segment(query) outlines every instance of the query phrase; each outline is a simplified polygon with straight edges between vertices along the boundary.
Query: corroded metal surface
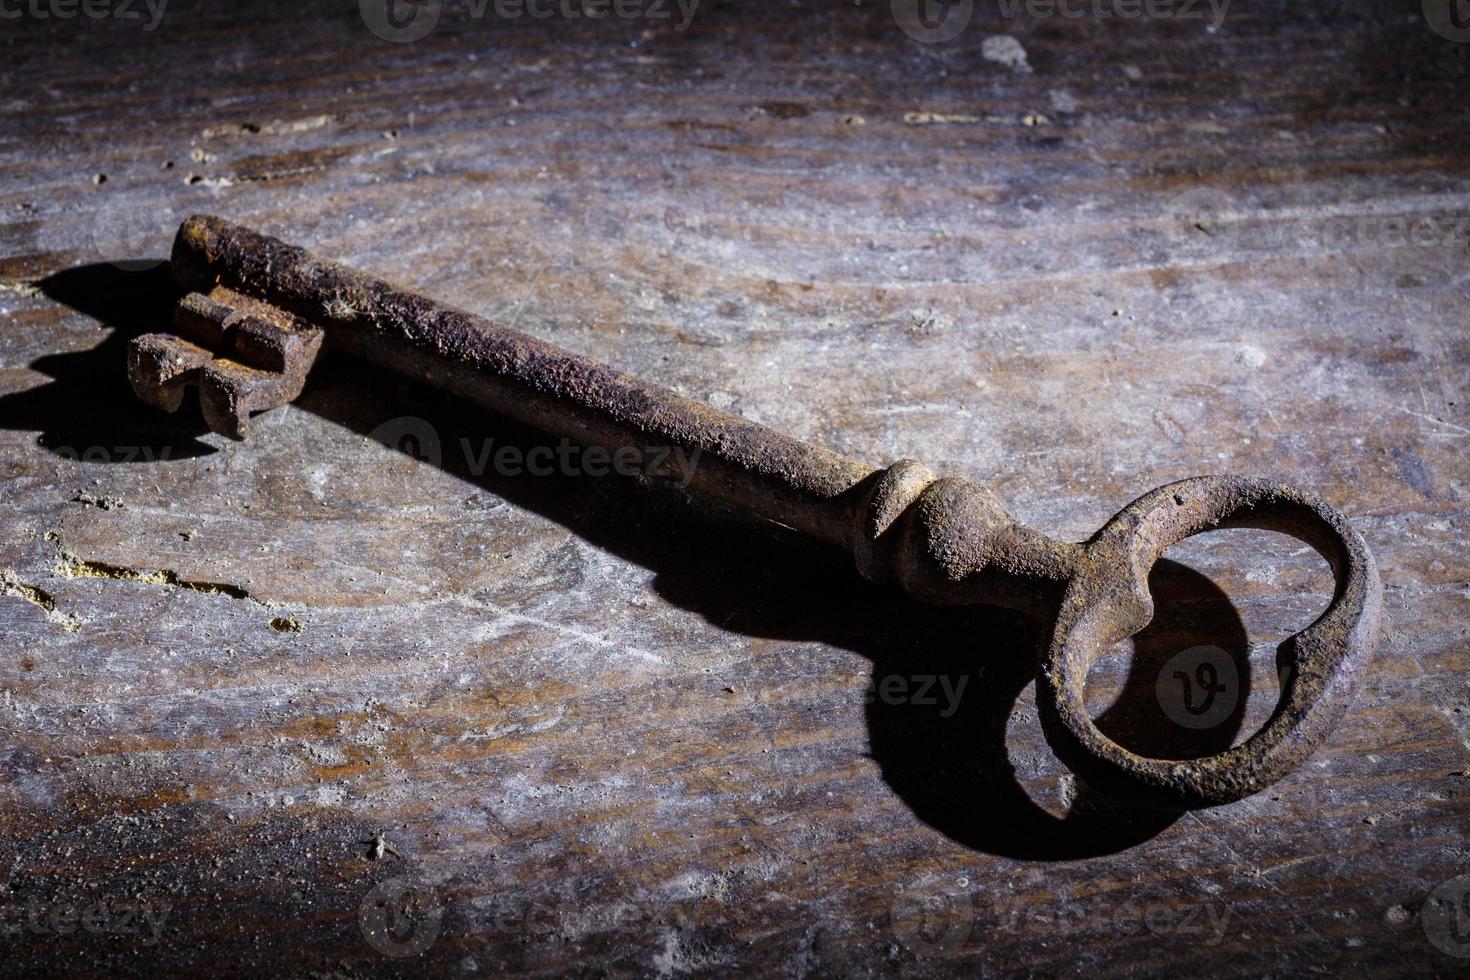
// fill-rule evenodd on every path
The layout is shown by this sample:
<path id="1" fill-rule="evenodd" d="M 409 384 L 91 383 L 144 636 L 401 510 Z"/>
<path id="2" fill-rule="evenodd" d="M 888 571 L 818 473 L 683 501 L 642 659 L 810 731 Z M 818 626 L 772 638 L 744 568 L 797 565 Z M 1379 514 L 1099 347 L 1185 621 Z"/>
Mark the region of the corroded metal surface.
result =
<path id="1" fill-rule="evenodd" d="M 130 345 L 129 375 L 141 398 L 169 411 L 180 407 L 179 383 L 198 375 L 206 421 L 219 433 L 242 439 L 250 412 L 278 406 L 298 394 L 324 336 L 337 348 L 460 395 L 528 424 L 615 451 L 626 446 L 670 446 L 697 464 L 685 477 L 690 488 L 853 551 L 860 571 L 874 582 L 895 579 L 915 597 L 942 604 L 1000 604 L 1055 620 L 1039 698 L 1046 732 L 1063 759 L 1095 787 L 1173 808 L 1236 802 L 1282 778 L 1310 755 L 1338 722 L 1379 637 L 1382 596 L 1376 566 L 1359 534 L 1327 503 L 1286 485 L 1238 477 L 1199 477 L 1168 484 L 1138 498 L 1084 544 L 1060 543 L 1015 521 L 991 491 L 967 480 L 941 479 L 912 459 L 878 470 L 685 397 L 489 320 L 448 307 L 215 216 L 195 216 L 181 226 L 173 250 L 173 275 L 187 291 L 176 323 L 202 346 L 165 335 L 144 335 Z M 1320 618 L 1282 643 L 1282 697 L 1268 724 L 1242 744 L 1214 755 L 1188 760 L 1148 759 L 1101 733 L 1083 702 L 1087 672 L 1098 652 L 1147 628 L 1154 609 L 1146 578 L 1166 548 L 1194 534 L 1224 526 L 1278 530 L 1308 543 L 1327 559 L 1338 579 L 1332 602 Z M 248 374 L 218 372 L 201 352 L 212 346 L 259 364 Z"/>
<path id="2" fill-rule="evenodd" d="M 188 389 L 196 388 L 204 418 L 213 431 L 238 439 L 246 436 L 250 415 L 286 404 L 298 397 L 322 344 L 322 331 L 266 303 L 217 286 L 207 295 L 191 292 L 180 301 L 175 314 L 175 334 L 153 333 L 136 338 L 129 344 L 128 377 L 135 393 L 145 402 L 169 412 L 178 410 Z"/>
<path id="3" fill-rule="evenodd" d="M 1271 482 L 1233 477 L 1204 477 L 1176 482 L 1147 493 L 1115 516 L 1089 543 L 1061 605 L 1038 690 L 1038 705 L 1053 747 L 1081 776 L 1098 788 L 1120 790 L 1166 804 L 1209 804 L 1242 798 L 1268 786 L 1305 760 L 1338 722 L 1378 640 L 1381 623 L 1382 589 L 1374 561 L 1361 537 L 1336 510 L 1311 495 Z M 1088 670 L 1100 650 L 1144 630 L 1154 614 L 1147 576 L 1167 548 L 1192 535 L 1222 527 L 1250 527 L 1284 532 L 1311 545 L 1330 563 L 1338 581 L 1331 605 L 1316 621 L 1280 644 L 1283 696 L 1268 723 L 1244 743 L 1213 756 L 1185 761 L 1147 759 L 1118 745 L 1098 730 L 1082 699 Z"/>

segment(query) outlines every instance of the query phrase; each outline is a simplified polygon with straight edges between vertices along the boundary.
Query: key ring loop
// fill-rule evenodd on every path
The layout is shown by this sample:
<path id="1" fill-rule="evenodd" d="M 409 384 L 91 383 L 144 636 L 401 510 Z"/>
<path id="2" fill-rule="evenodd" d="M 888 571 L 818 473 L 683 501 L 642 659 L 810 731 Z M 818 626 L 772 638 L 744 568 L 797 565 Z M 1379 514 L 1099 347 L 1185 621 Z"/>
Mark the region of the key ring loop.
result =
<path id="1" fill-rule="evenodd" d="M 1037 686 L 1038 705 L 1044 730 L 1059 758 L 1088 783 L 1108 793 L 1185 809 L 1233 802 L 1260 790 L 1298 766 L 1332 730 L 1350 700 L 1354 683 L 1370 659 L 1380 630 L 1382 590 L 1376 567 L 1362 539 L 1342 515 L 1315 496 L 1270 481 L 1232 477 L 1195 477 L 1152 490 L 1122 510 L 1088 542 L 1073 578 L 1065 591 Z M 1100 651 L 1140 631 L 1152 619 L 1153 603 L 1146 583 L 1151 568 L 1169 545 L 1204 531 L 1229 527 L 1248 527 L 1283 532 L 1314 547 L 1331 565 L 1336 583 L 1333 600 L 1319 618 L 1281 645 L 1290 660 L 1280 701 L 1268 722 L 1244 743 L 1211 756 L 1183 761 L 1142 757 L 1117 744 L 1098 729 L 1084 706 L 1083 693 L 1089 668 Z"/>

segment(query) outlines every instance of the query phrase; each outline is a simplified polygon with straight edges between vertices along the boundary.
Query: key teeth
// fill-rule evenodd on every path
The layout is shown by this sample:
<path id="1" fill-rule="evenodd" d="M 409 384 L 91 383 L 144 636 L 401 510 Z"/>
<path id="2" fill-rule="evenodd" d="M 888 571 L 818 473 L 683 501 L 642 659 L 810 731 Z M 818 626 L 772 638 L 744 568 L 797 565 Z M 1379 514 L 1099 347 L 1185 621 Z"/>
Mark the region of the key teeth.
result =
<path id="1" fill-rule="evenodd" d="M 226 323 L 232 311 L 230 306 L 211 297 L 192 292 L 182 298 L 175 309 L 174 332 L 206 348 L 221 349 L 225 346 L 226 334 Z"/>
<path id="2" fill-rule="evenodd" d="M 198 371 L 213 359 L 212 352 L 171 334 L 155 333 L 136 337 L 129 346 L 128 373 L 130 383 L 137 397 L 146 403 L 170 413 L 177 411 L 181 406 L 187 387 L 196 382 Z"/>
<path id="3" fill-rule="evenodd" d="M 226 359 L 216 359 L 201 371 L 199 387 L 200 406 L 206 422 L 213 431 L 238 441 L 248 434 L 250 413 L 276 407 L 287 401 L 276 399 L 275 375 Z"/>
<path id="4" fill-rule="evenodd" d="M 143 402 L 171 413 L 180 409 L 187 387 L 198 387 L 202 414 L 210 430 L 238 441 L 248 435 L 250 414 L 282 406 L 298 397 L 323 343 L 323 331 L 276 307 L 220 287 L 207 296 L 193 292 L 181 300 L 175 313 L 175 334 L 155 333 L 136 337 L 128 347 L 128 376 L 135 393 Z"/>

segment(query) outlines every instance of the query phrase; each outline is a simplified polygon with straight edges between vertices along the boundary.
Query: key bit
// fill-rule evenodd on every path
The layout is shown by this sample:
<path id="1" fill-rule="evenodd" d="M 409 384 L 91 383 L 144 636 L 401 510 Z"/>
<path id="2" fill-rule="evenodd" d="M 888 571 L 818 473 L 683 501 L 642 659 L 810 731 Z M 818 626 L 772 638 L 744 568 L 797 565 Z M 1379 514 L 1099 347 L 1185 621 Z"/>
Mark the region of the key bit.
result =
<path id="1" fill-rule="evenodd" d="M 211 430 L 239 440 L 247 435 L 249 415 L 287 404 L 299 396 L 322 345 L 323 331 L 279 308 L 219 285 L 207 294 L 189 293 L 180 301 L 175 312 L 174 333 L 153 333 L 136 338 L 129 347 L 128 377 L 140 400 L 169 412 L 178 411 L 189 388 L 198 388 L 202 413 Z"/>
<path id="2" fill-rule="evenodd" d="M 1349 702 L 1354 682 L 1369 662 L 1380 631 L 1382 588 L 1372 556 L 1349 522 L 1323 500 L 1279 482 L 1235 476 L 1201 476 L 1158 487 L 1129 504 L 1084 543 L 1060 542 L 1015 521 L 991 491 L 969 481 L 941 478 L 913 459 L 879 468 L 797 440 L 464 311 L 455 310 L 214 216 L 195 216 L 181 226 L 171 259 L 175 277 L 186 292 L 175 319 L 175 333 L 140 336 L 129 349 L 129 375 L 140 398 L 167 411 L 177 410 L 188 387 L 197 387 L 210 428 L 237 439 L 246 435 L 249 415 L 293 400 L 323 346 L 368 360 L 585 446 L 679 448 L 698 461 L 687 488 L 849 550 L 864 578 L 897 582 L 918 599 L 941 604 L 988 603 L 1028 610 L 1050 624 L 1051 637 L 1037 681 L 1037 702 L 1045 734 L 1060 758 L 1090 784 L 1106 792 L 1174 807 L 1210 806 L 1249 796 L 1294 770 L 1326 738 Z M 1279 646 L 1288 667 L 1279 704 L 1267 724 L 1242 744 L 1205 758 L 1177 760 L 1142 757 L 1122 747 L 1098 730 L 1082 700 L 1088 669 L 1100 652 L 1140 631 L 1153 617 L 1147 575 L 1166 548 L 1188 536 L 1227 526 L 1265 528 L 1296 536 L 1325 556 L 1336 577 L 1335 594 L 1323 615 Z"/>

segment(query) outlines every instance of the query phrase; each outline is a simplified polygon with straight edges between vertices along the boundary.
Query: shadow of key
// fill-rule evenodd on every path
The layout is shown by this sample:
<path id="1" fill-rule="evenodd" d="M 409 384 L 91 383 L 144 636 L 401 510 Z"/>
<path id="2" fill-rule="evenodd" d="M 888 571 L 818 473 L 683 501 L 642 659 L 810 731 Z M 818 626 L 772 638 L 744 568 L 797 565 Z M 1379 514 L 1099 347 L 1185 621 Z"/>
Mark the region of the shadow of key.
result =
<path id="1" fill-rule="evenodd" d="M 37 443 L 62 458 L 105 463 L 150 462 L 204 455 L 216 451 L 197 437 L 208 431 L 196 404 L 175 415 L 164 414 L 139 402 L 129 385 L 125 370 L 128 342 L 137 335 L 165 328 L 172 321 L 179 292 L 165 263 L 137 272 L 112 264 L 97 264 L 68 269 L 45 278 L 37 284 L 44 296 L 98 320 L 107 331 L 99 344 L 85 350 L 45 355 L 27 366 L 53 380 L 23 391 L 0 395 L 0 429 L 41 432 Z"/>

